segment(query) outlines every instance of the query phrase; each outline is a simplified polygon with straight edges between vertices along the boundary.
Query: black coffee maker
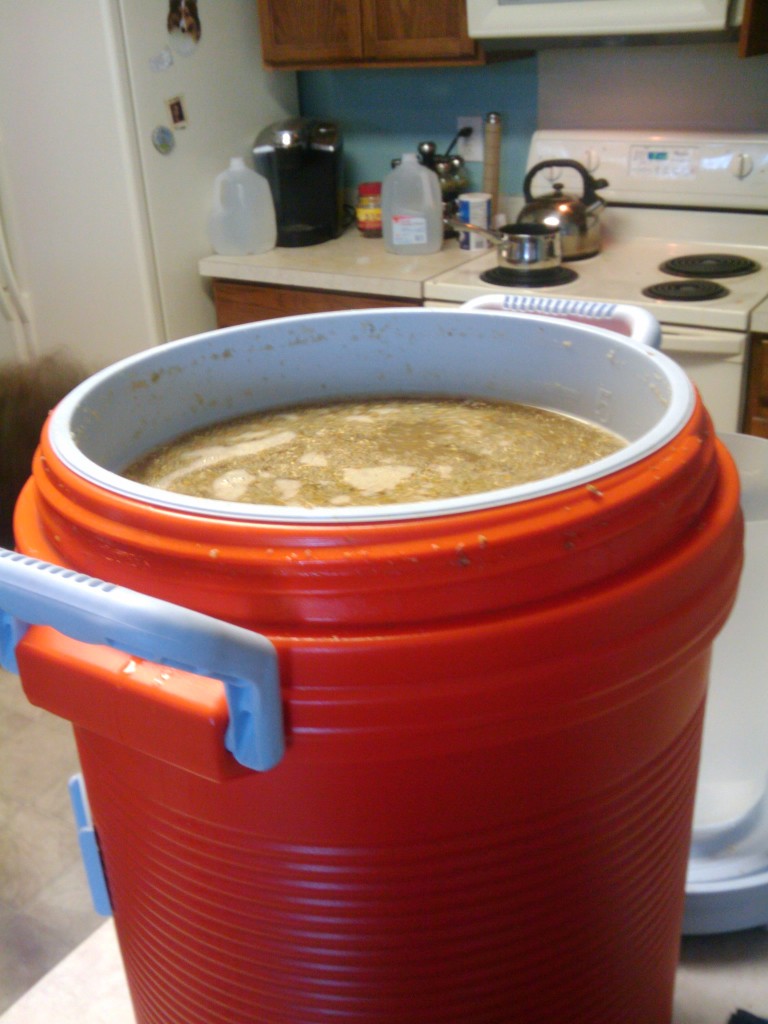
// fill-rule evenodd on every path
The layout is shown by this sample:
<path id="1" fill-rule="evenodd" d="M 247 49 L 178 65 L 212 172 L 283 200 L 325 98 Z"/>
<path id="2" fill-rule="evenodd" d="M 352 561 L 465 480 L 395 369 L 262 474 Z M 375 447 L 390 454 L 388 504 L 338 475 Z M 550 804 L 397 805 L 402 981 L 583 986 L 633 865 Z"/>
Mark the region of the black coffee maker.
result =
<path id="1" fill-rule="evenodd" d="M 342 140 L 338 127 L 334 122 L 300 118 L 293 118 L 270 125 L 257 136 L 253 149 L 254 168 L 269 181 L 276 212 L 278 246 L 295 247 L 317 244 L 340 236 L 343 223 Z"/>

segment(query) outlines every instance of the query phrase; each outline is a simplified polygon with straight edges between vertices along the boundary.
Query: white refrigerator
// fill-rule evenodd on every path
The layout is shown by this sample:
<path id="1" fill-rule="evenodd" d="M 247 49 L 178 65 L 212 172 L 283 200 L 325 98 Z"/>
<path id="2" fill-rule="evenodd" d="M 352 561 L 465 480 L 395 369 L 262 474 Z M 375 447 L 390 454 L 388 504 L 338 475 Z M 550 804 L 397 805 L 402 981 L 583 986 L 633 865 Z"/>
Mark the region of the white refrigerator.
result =
<path id="1" fill-rule="evenodd" d="M 208 284 L 198 275 L 198 260 L 211 251 L 206 231 L 215 177 L 235 155 L 248 158 L 255 135 L 267 124 L 298 111 L 295 75 L 262 68 L 256 0 L 57 0 L 0 0 L 0 360 L 24 361 L 58 350 L 69 351 L 90 371 L 147 347 L 214 328 L 216 322 Z"/>

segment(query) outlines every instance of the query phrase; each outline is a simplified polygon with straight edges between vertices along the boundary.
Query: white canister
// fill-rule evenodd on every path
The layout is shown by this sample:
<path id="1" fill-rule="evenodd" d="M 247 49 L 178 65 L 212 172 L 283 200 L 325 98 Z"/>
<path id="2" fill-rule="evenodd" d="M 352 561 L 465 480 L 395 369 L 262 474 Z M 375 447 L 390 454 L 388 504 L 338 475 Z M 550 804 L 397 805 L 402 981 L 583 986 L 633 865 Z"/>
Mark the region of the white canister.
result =
<path id="1" fill-rule="evenodd" d="M 458 196 L 458 216 L 461 220 L 483 228 L 491 228 L 491 208 L 492 198 L 490 193 L 480 192 L 463 193 Z M 490 247 L 490 242 L 479 233 L 468 231 L 461 231 L 459 238 L 460 248 L 471 251 L 485 250 Z"/>

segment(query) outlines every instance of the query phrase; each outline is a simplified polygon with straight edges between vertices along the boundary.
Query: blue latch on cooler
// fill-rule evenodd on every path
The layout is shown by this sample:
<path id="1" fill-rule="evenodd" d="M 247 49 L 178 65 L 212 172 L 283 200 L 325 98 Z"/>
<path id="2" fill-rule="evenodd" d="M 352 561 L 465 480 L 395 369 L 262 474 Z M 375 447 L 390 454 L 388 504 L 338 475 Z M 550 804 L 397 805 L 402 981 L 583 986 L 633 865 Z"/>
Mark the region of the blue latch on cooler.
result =
<path id="1" fill-rule="evenodd" d="M 78 841 L 95 911 L 102 916 L 111 916 L 112 912 L 111 902 L 98 840 L 92 821 L 83 778 L 81 774 L 75 774 L 70 780 L 68 786 L 78 832 Z"/>
<path id="2" fill-rule="evenodd" d="M 262 635 L 191 610 L 33 558 L 0 547 L 0 663 L 10 671 L 17 672 L 15 648 L 30 624 L 49 626 L 78 641 L 109 646 L 132 656 L 220 680 L 224 685 L 230 714 L 224 744 L 240 764 L 257 771 L 269 770 L 281 760 L 285 747 L 277 656 L 273 644 Z"/>
<path id="3" fill-rule="evenodd" d="M 0 609 L 0 666 L 10 672 L 18 675 L 18 666 L 16 660 L 16 647 L 27 631 L 29 625 L 21 621 L 14 616 Z"/>

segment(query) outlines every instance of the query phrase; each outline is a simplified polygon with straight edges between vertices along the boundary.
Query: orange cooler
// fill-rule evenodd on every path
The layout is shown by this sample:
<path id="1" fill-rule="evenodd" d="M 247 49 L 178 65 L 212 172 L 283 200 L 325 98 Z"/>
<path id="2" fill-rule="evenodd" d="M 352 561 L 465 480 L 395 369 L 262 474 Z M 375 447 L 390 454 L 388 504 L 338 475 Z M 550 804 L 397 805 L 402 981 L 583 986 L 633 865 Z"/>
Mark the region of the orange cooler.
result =
<path id="1" fill-rule="evenodd" d="M 546 1024 L 670 1024 L 710 649 L 732 605 L 741 566 L 742 532 L 737 473 L 685 374 L 654 347 L 657 326 L 641 309 L 541 300 L 520 312 L 409 310 L 339 313 L 250 324 L 170 344 L 109 367 L 72 392 L 51 415 L 15 518 L 19 553 L 0 557 L 0 606 L 7 610 L 6 658 L 15 657 L 30 701 L 72 721 L 82 764 L 81 827 L 95 842 L 139 1024 Z M 622 453 L 530 485 L 434 503 L 314 510 L 206 502 L 132 483 L 119 473 L 136 455 L 184 430 L 263 407 L 350 396 L 476 395 L 546 406 L 601 423 L 629 439 Z"/>

